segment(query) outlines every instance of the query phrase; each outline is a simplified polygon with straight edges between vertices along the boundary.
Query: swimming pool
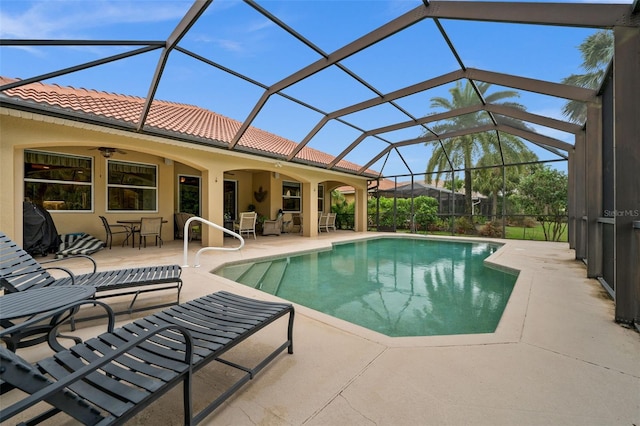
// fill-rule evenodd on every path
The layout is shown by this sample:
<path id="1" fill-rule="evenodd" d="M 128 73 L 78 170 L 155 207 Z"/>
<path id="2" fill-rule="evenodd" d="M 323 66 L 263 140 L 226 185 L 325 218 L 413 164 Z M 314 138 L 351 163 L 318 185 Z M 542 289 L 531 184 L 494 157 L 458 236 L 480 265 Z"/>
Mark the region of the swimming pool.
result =
<path id="1" fill-rule="evenodd" d="M 385 237 L 348 243 L 335 244 L 332 249 L 261 261 L 228 265 L 213 271 L 218 275 L 392 337 L 485 333 L 495 332 L 518 275 L 486 267 L 483 261 L 500 247 L 496 244 L 480 242 L 462 242 L 416 238 L 390 238 Z"/>

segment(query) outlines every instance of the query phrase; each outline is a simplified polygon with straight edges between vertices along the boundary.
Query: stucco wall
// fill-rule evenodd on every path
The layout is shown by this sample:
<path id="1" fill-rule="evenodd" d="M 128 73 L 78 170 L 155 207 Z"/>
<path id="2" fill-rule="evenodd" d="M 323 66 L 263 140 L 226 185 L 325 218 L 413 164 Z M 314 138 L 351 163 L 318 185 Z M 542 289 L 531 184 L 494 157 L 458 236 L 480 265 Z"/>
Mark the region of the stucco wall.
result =
<path id="1" fill-rule="evenodd" d="M 24 197 L 24 149 L 30 149 L 94 157 L 94 207 L 92 212 L 51 212 L 59 233 L 86 232 L 104 239 L 104 231 L 97 215 L 105 215 L 111 223 L 121 219 L 139 218 L 142 213 L 106 213 L 106 161 L 94 147 L 106 146 L 125 150 L 127 154 L 115 154 L 114 159 L 157 165 L 159 172 L 158 195 L 158 212 L 148 213 L 149 216 L 162 216 L 170 222 L 163 227 L 163 240 L 173 239 L 173 215 L 177 207 L 177 173 L 183 173 L 202 176 L 202 216 L 215 223 L 223 224 L 223 182 L 225 178 L 238 181 L 238 212 L 245 211 L 251 203 L 263 216 L 274 217 L 281 205 L 281 187 L 283 179 L 308 183 L 312 189 L 319 183 L 328 181 L 366 188 L 366 179 L 335 172 L 288 163 L 282 165 L 274 160 L 172 140 L 126 132 L 109 128 L 12 110 L 2 107 L 0 113 L 0 229 L 18 242 L 22 242 L 22 201 Z M 222 232 L 204 229 L 203 245 L 222 245 Z M 254 194 L 261 187 L 269 193 L 262 203 L 255 201 Z M 308 206 L 317 206 L 317 199 L 304 204 Z M 317 197 L 316 190 L 302 196 Z M 326 187 L 327 196 L 333 183 Z"/>

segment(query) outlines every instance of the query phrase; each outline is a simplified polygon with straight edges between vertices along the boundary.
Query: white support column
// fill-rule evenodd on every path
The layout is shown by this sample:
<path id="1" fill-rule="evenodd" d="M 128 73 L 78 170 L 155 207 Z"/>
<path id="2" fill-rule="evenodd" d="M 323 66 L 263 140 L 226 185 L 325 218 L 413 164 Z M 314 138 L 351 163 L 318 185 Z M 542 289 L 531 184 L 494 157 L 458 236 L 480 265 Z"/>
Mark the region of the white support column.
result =
<path id="1" fill-rule="evenodd" d="M 368 218 L 367 214 L 368 198 L 368 193 L 367 188 L 355 188 L 355 224 L 354 224 L 356 232 L 366 232 L 368 228 Z"/>
<path id="2" fill-rule="evenodd" d="M 222 226 L 224 225 L 223 198 L 223 192 L 224 184 L 223 173 L 213 166 L 202 172 L 202 217 L 205 219 Z M 206 247 L 221 247 L 224 243 L 224 237 L 221 231 L 211 228 L 203 224 L 202 227 L 202 245 Z"/>
<path id="3" fill-rule="evenodd" d="M 317 190 L 318 184 L 317 180 L 312 182 L 302 183 L 302 194 L 303 228 L 303 236 L 308 237 L 314 237 L 318 235 L 318 192 Z"/>

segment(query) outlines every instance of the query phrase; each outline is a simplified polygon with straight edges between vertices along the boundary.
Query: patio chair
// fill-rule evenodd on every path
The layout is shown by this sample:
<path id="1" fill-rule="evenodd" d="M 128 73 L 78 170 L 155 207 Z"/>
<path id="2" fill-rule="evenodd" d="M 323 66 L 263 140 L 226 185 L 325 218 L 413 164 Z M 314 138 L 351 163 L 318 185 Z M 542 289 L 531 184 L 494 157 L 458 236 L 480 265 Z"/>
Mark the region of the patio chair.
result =
<path id="1" fill-rule="evenodd" d="M 298 213 L 292 215 L 292 222 L 291 231 L 293 232 L 294 230 L 299 233 L 302 234 L 303 232 L 303 228 L 302 215 Z"/>
<path id="2" fill-rule="evenodd" d="M 285 233 L 290 233 L 294 227 L 293 222 L 293 215 L 290 213 L 284 213 L 282 217 L 283 222 L 282 227 L 282 232 Z"/>
<path id="3" fill-rule="evenodd" d="M 139 250 L 142 246 L 142 242 L 144 239 L 144 246 L 146 249 L 147 236 L 155 236 L 155 245 L 161 247 L 163 242 L 161 237 L 162 225 L 162 217 L 141 217 L 141 223 L 139 231 L 138 230 L 140 240 L 139 241 Z"/>
<path id="4" fill-rule="evenodd" d="M 122 243 L 122 247 L 126 244 L 128 245 L 129 238 L 133 235 L 132 228 L 125 225 L 119 224 L 109 224 L 107 219 L 103 216 L 99 216 L 102 222 L 106 232 L 105 247 L 112 248 L 113 235 L 125 234 L 126 236 Z"/>
<path id="5" fill-rule="evenodd" d="M 139 294 L 158 291 L 176 289 L 177 293 L 176 303 L 179 303 L 180 293 L 182 287 L 181 272 L 181 267 L 177 265 L 143 266 L 135 268 L 103 271 L 98 272 L 95 260 L 87 255 L 79 255 L 49 260 L 40 263 L 0 231 L 0 284 L 6 292 L 26 291 L 30 289 L 50 286 L 81 285 L 95 286 L 97 294 L 96 299 L 127 295 L 134 295 L 133 299 L 125 312 L 129 313 L 141 310 L 169 306 L 175 303 L 164 303 L 134 310 L 133 306 Z M 78 258 L 82 258 L 92 262 L 93 272 L 77 275 L 65 267 L 56 266 L 47 268 L 42 265 Z M 67 276 L 57 279 L 50 274 L 47 269 L 56 269 L 64 272 Z"/>
<path id="6" fill-rule="evenodd" d="M 246 235 L 253 234 L 254 239 L 256 239 L 255 227 L 257 218 L 257 212 L 243 212 L 240 214 L 240 218 L 238 222 L 234 224 L 234 231 L 241 235 L 246 234 Z"/>
<path id="7" fill-rule="evenodd" d="M 27 424 L 37 424 L 55 416 L 57 421 L 74 420 L 90 425 L 123 424 L 182 382 L 183 425 L 198 424 L 285 350 L 292 355 L 294 308 L 289 304 L 269 302 L 251 299 L 226 292 L 218 292 L 165 310 L 134 321 L 117 329 L 113 329 L 114 317 L 107 305 L 101 304 L 107 311 L 109 319 L 106 332 L 68 349 L 62 349 L 53 356 L 31 363 L 5 348 L 0 348 L 0 379 L 3 404 L 0 413 L 1 423 L 17 417 L 12 423 L 23 421 Z M 288 314 L 287 336 L 284 343 L 265 348 L 268 354 L 253 366 L 248 367 L 229 360 L 227 352 L 260 330 Z M 206 406 L 193 416 L 192 409 L 192 376 L 215 360 L 240 372 L 239 378 L 222 392 L 213 395 Z M 71 305 L 25 322 L 39 321 L 73 308 L 85 301 Z M 0 337 L 17 330 L 8 329 L 0 332 Z"/>
<path id="8" fill-rule="evenodd" d="M 337 214 L 335 213 L 328 213 L 327 224 L 326 226 L 327 232 L 331 229 L 334 231 L 336 231 L 336 220 Z"/>
<path id="9" fill-rule="evenodd" d="M 283 224 L 283 214 L 281 209 L 277 214 L 277 218 L 274 220 L 265 220 L 263 223 L 263 235 L 281 235 Z"/>
<path id="10" fill-rule="evenodd" d="M 183 239 L 184 235 L 184 226 L 187 220 L 195 215 L 188 213 L 181 212 L 175 213 L 176 231 L 176 238 Z M 201 234 L 201 229 L 198 223 L 193 222 L 190 224 L 189 235 L 189 241 L 191 241 L 195 238 L 199 238 Z"/>
<path id="11" fill-rule="evenodd" d="M 318 224 L 318 232 L 322 232 L 323 230 L 327 232 L 329 232 L 328 226 L 328 222 L 329 218 L 328 214 L 322 213 L 320 213 Z"/>

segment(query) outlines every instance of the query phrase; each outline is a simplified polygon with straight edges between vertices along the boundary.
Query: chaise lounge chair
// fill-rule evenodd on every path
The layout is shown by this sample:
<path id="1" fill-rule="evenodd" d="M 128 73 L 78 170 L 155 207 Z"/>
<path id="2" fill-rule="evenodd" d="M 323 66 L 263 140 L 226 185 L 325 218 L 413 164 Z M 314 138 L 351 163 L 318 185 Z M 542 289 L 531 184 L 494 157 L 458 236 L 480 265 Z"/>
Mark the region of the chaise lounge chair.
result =
<path id="1" fill-rule="evenodd" d="M 149 292 L 174 289 L 178 290 L 176 302 L 178 304 L 182 285 L 180 265 L 164 265 L 104 271 L 97 272 L 96 262 L 90 256 L 82 255 L 47 261 L 40 263 L 0 231 L 0 285 L 9 293 L 42 287 L 63 285 L 88 285 L 96 287 L 96 293 L 104 293 L 96 296 L 96 299 L 126 295 L 134 295 L 126 313 L 135 312 L 133 306 L 139 294 Z M 70 259 L 81 257 L 93 262 L 93 272 L 77 275 L 66 268 L 57 266 L 45 268 L 41 265 Z M 65 272 L 68 276 L 56 279 L 46 269 L 57 269 Z M 159 305 L 145 307 L 138 310 L 169 306 L 175 303 L 164 303 Z"/>
<path id="2" fill-rule="evenodd" d="M 13 421 L 24 421 L 28 424 L 36 424 L 61 413 L 87 425 L 123 424 L 182 381 L 183 387 L 184 425 L 190 425 L 199 423 L 286 349 L 293 354 L 293 330 L 294 308 L 289 304 L 259 301 L 225 292 L 219 292 L 166 309 L 113 330 L 114 315 L 105 303 L 97 302 L 109 312 L 109 323 L 107 332 L 32 364 L 5 348 L 0 348 L 0 378 L 3 403 L 0 412 L 0 423 L 19 415 L 30 419 L 17 418 Z M 289 313 L 287 339 L 251 369 L 220 357 L 225 353 L 261 329 Z M 240 378 L 195 415 L 192 415 L 191 376 L 213 360 L 243 372 Z M 37 321 L 75 307 L 77 303 L 32 320 Z M 8 329 L 0 332 L 0 337 L 15 330 Z"/>

